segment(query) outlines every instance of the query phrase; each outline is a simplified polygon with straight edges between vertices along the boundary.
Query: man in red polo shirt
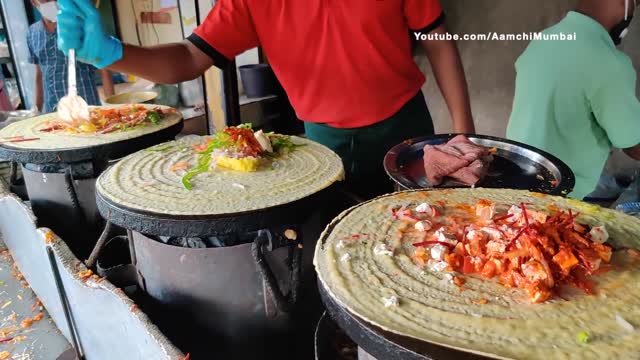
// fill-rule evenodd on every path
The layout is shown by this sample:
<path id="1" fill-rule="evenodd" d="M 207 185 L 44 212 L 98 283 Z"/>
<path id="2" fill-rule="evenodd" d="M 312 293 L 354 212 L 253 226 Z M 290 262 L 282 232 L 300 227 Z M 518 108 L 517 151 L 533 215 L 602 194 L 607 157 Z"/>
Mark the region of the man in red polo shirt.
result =
<path id="1" fill-rule="evenodd" d="M 103 68 L 136 75 L 160 83 L 176 83 L 196 78 L 213 65 L 222 67 L 240 53 L 257 46 L 262 47 L 275 73 L 289 97 L 298 117 L 304 121 L 307 136 L 334 149 L 344 161 L 350 188 L 366 198 L 392 190 L 382 166 L 383 157 L 390 147 L 409 138 L 433 133 L 433 124 L 421 90 L 426 79 L 412 59 L 411 38 L 418 33 L 446 33 L 444 14 L 438 0 L 219 0 L 203 23 L 184 42 L 148 47 L 141 47 L 125 44 L 105 34 L 98 14 L 90 0 L 59 0 L 58 33 L 59 48 L 65 51 L 75 47 L 79 60 Z M 439 86 L 449 108 L 456 132 L 474 132 L 464 72 L 455 43 L 440 40 L 422 40 Z"/>

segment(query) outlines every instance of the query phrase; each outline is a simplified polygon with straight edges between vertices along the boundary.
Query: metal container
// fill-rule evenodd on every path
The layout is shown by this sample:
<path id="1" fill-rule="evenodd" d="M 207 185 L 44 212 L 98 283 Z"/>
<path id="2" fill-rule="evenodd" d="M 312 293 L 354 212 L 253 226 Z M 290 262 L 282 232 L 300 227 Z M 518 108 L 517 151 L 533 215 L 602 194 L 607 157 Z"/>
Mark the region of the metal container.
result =
<path id="1" fill-rule="evenodd" d="M 216 354 L 233 354 L 233 358 L 264 358 L 265 350 L 286 353 L 286 338 L 291 338 L 299 280 L 301 250 L 295 242 L 288 246 L 274 248 L 275 243 L 269 240 L 271 235 L 264 232 L 257 232 L 255 242 L 226 247 L 210 248 L 188 248 L 170 245 L 133 231 L 132 259 L 137 271 L 137 280 L 141 289 L 159 305 L 164 312 L 170 312 L 180 318 L 179 328 L 187 324 L 216 338 Z"/>
<path id="2" fill-rule="evenodd" d="M 495 148 L 494 159 L 490 165 L 488 175 L 475 186 L 480 187 L 518 189 L 527 190 L 555 195 L 565 196 L 571 192 L 575 184 L 574 175 L 569 166 L 556 157 L 544 151 L 528 145 L 509 140 L 491 136 L 470 134 L 466 137 L 476 144 L 490 148 Z M 424 137 L 408 140 L 392 148 L 385 157 L 384 166 L 387 173 L 395 183 L 398 190 L 424 189 L 433 188 L 427 180 L 425 172 L 423 159 L 424 153 L 423 148 L 427 145 L 437 145 L 446 143 L 458 134 L 444 134 Z M 469 187 L 450 181 L 446 181 L 437 188 Z"/>
<path id="3" fill-rule="evenodd" d="M 103 221 L 96 207 L 95 200 L 95 185 L 96 177 L 91 163 L 83 164 L 86 169 L 82 170 L 76 165 L 60 164 L 41 165 L 27 164 L 22 166 L 22 171 L 32 209 L 37 216 L 37 222 L 39 226 L 55 229 L 56 233 L 65 239 L 76 256 L 83 258 L 88 255 L 93 246 L 92 242 L 86 240 L 96 238 Z"/>
<path id="4" fill-rule="evenodd" d="M 182 129 L 183 121 L 167 128 L 132 139 L 89 147 L 51 150 L 47 149 L 27 149 L 12 147 L 6 144 L 0 144 L 0 157 L 22 164 L 22 172 L 28 195 L 39 225 L 51 228 L 59 235 L 64 238 L 77 257 L 85 259 L 92 249 L 104 223 L 96 207 L 95 194 L 95 183 L 97 176 L 113 162 L 122 157 L 145 148 L 174 138 Z"/>
<path id="5" fill-rule="evenodd" d="M 154 100 L 158 97 L 158 93 L 151 91 L 142 91 L 138 92 L 131 92 L 118 94 L 107 98 L 105 101 L 106 104 L 114 105 L 127 104 L 150 104 L 154 103 Z"/>

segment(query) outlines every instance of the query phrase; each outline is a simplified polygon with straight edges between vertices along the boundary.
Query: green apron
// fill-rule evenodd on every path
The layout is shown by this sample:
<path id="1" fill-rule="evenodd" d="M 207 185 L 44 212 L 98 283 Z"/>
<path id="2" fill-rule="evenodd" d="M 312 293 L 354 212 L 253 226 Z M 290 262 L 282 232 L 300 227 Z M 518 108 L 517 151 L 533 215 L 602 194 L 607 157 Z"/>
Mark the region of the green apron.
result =
<path id="1" fill-rule="evenodd" d="M 334 128 L 323 124 L 305 122 L 306 137 L 330 148 L 342 158 L 346 173 L 346 186 L 349 191 L 364 199 L 369 199 L 393 191 L 393 184 L 384 170 L 383 161 L 385 154 L 394 146 L 407 139 L 434 134 L 433 122 L 421 90 L 395 114 L 384 121 L 365 127 L 349 129 Z"/>

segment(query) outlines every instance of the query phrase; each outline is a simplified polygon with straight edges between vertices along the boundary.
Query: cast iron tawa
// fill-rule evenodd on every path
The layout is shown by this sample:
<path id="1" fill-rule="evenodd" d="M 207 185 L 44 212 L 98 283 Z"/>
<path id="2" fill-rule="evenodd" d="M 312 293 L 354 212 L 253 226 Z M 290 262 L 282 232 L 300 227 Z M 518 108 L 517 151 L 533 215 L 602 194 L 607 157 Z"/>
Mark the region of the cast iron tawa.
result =
<path id="1" fill-rule="evenodd" d="M 575 184 L 574 174 L 566 164 L 556 157 L 546 152 L 531 146 L 517 142 L 492 136 L 470 134 L 465 136 L 474 143 L 490 148 L 495 148 L 496 152 L 486 177 L 476 185 L 477 187 L 494 188 L 504 188 L 526 190 L 548 194 L 565 196 L 571 192 Z M 437 145 L 445 143 L 459 134 L 444 134 L 424 137 L 408 140 L 392 148 L 385 157 L 384 166 L 387 173 L 401 190 L 435 188 L 430 185 L 426 177 L 423 161 L 423 149 L 425 145 Z M 438 188 L 469 187 L 451 180 L 446 180 Z"/>
<path id="2" fill-rule="evenodd" d="M 218 215 L 170 215 L 133 209 L 115 203 L 102 196 L 100 192 L 96 190 L 96 200 L 98 209 L 103 218 L 111 223 L 127 229 L 150 235 L 180 237 L 203 237 L 235 233 L 245 233 L 281 225 L 300 224 L 306 220 L 316 210 L 330 201 L 340 187 L 340 183 L 336 183 L 308 197 L 282 205 L 251 211 Z"/>
<path id="3" fill-rule="evenodd" d="M 442 360 L 446 359 L 467 360 L 489 360 L 489 358 L 449 348 L 388 332 L 360 318 L 338 303 L 325 287 L 322 281 L 318 280 L 318 287 L 321 298 L 330 316 L 347 335 L 365 351 L 379 360 L 387 359 L 410 360 Z M 319 240 L 323 245 L 329 235 L 340 221 L 334 221 L 326 229 Z M 342 216 L 347 216 L 357 206 L 345 211 Z"/>
<path id="4" fill-rule="evenodd" d="M 0 144 L 0 159 L 5 159 L 19 163 L 28 164 L 75 163 L 100 159 L 115 160 L 135 152 L 172 139 L 183 129 L 183 119 L 181 121 L 167 128 L 148 134 L 138 137 L 106 144 L 80 148 L 48 150 L 50 149 L 20 149 L 2 144 Z"/>
<path id="5" fill-rule="evenodd" d="M 489 360 L 489 358 L 436 345 L 384 331 L 378 327 L 368 323 L 347 310 L 335 301 L 319 281 L 319 291 L 324 304 L 332 318 L 348 335 L 360 347 L 369 354 L 380 360 L 386 359 L 409 360 L 442 360 L 446 359 L 467 360 Z"/>

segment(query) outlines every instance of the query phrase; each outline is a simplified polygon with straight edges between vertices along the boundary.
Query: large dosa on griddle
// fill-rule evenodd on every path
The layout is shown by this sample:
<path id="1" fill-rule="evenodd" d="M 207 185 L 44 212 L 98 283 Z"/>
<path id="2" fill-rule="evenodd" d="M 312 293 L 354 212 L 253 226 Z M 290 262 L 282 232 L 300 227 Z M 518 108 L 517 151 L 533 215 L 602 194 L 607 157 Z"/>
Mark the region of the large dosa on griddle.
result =
<path id="1" fill-rule="evenodd" d="M 562 295 L 566 300 L 560 298 L 541 304 L 531 304 L 522 290 L 505 288 L 494 281 L 468 277 L 463 291 L 445 279 L 445 272 L 436 272 L 416 266 L 409 256 L 413 253 L 412 241 L 403 241 L 403 226 L 390 215 L 391 208 L 444 201 L 448 204 L 462 203 L 473 204 L 480 199 L 488 199 L 500 204 L 527 203 L 529 208 L 545 211 L 550 204 L 581 214 L 578 219 L 581 223 L 596 225 L 605 224 L 610 234 L 610 243 L 618 248 L 639 246 L 640 220 L 617 212 L 569 199 L 545 196 L 524 191 L 484 189 L 457 189 L 453 190 L 407 192 L 384 196 L 345 211 L 328 226 L 317 245 L 314 261 L 321 283 L 335 300 L 354 314 L 387 331 L 444 346 L 497 358 L 530 359 L 640 359 L 640 332 L 625 330 L 616 319 L 617 315 L 636 326 L 640 325 L 640 268 L 627 251 L 615 251 L 613 261 L 619 268 L 594 277 L 597 293 L 591 296 L 568 288 Z M 395 252 L 393 257 L 375 255 L 373 249 L 383 243 Z M 399 300 L 399 306 L 386 307 L 383 299 L 395 295 Z M 580 344 L 575 338 L 582 332 L 588 333 L 591 339 L 588 344 Z M 345 252 L 349 254 L 347 261 L 343 261 Z"/>

